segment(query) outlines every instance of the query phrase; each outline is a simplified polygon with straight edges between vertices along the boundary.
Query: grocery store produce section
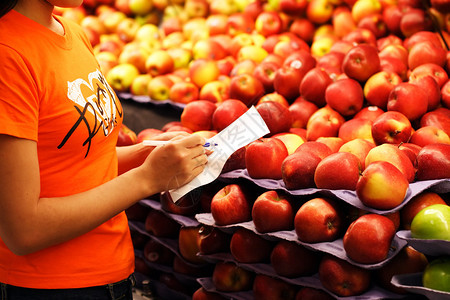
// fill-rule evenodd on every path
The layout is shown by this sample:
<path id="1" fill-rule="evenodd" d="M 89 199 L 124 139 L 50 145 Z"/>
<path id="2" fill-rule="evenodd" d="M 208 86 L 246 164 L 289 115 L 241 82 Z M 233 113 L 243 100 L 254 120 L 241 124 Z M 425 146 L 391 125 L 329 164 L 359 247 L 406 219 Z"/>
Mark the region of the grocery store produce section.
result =
<path id="1" fill-rule="evenodd" d="M 127 209 L 136 257 L 136 274 L 139 288 L 150 292 L 157 299 L 450 299 L 450 34 L 450 0 L 85 0 L 82 6 L 74 9 L 58 8 L 56 12 L 80 24 L 89 38 L 103 74 L 125 106 L 132 105 L 136 112 L 152 111 L 162 115 L 159 126 L 137 127 L 126 117 L 119 136 L 118 147 L 138 143 L 166 131 L 183 131 L 213 139 L 251 108 L 255 108 L 270 132 L 259 138 L 248 142 L 230 155 L 216 179 L 191 191 L 174 203 L 169 192 L 151 196 Z M 229 134 L 225 142 L 212 149 L 216 155 L 242 137 L 239 132 L 242 127 L 236 126 L 235 134 Z"/>

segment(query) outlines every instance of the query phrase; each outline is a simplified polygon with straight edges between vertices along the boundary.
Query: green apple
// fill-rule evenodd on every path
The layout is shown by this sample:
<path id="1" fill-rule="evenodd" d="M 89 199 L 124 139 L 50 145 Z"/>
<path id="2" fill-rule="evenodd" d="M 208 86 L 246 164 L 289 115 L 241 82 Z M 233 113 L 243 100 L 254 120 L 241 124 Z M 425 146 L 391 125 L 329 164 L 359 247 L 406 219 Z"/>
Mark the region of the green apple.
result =
<path id="1" fill-rule="evenodd" d="M 450 256 L 444 256 L 435 259 L 428 264 L 423 273 L 422 282 L 424 287 L 432 289 L 441 291 L 450 292 Z"/>
<path id="2" fill-rule="evenodd" d="M 411 225 L 411 235 L 413 238 L 424 239 L 433 239 L 446 240 L 450 241 L 450 206 L 443 204 L 435 204 L 427 207 L 421 210 L 413 219 Z"/>

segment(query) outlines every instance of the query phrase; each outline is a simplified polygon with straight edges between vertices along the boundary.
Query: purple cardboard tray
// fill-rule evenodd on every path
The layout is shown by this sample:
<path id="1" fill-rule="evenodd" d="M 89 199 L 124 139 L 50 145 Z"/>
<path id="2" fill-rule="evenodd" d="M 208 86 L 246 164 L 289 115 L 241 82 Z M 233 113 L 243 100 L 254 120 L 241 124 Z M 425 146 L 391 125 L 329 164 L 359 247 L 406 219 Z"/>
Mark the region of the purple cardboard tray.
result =
<path id="1" fill-rule="evenodd" d="M 410 230 L 401 230 L 396 233 L 397 237 L 403 240 L 407 241 L 408 244 L 418 251 L 426 255 L 434 256 L 447 255 L 450 253 L 450 241 L 433 239 L 422 239 L 412 238 Z"/>
<path id="2" fill-rule="evenodd" d="M 414 273 L 412 274 L 408 274 L 394 275 L 391 282 L 394 286 L 402 288 L 410 293 L 419 294 L 424 296 L 431 300 L 446 300 L 450 299 L 450 293 L 442 291 L 435 290 L 428 288 L 423 287 L 422 282 L 422 273 Z"/>
<path id="3" fill-rule="evenodd" d="M 312 188 L 294 190 L 290 190 L 285 187 L 283 180 L 263 179 L 253 179 L 248 173 L 246 169 L 240 169 L 221 174 L 221 178 L 227 179 L 242 178 L 251 181 L 261 187 L 271 190 L 282 190 L 292 195 L 296 195 L 300 196 L 305 195 L 312 195 L 318 193 L 326 195 L 334 196 L 360 209 L 379 214 L 385 215 L 399 210 L 410 201 L 413 197 L 426 190 L 431 190 L 440 193 L 445 193 L 450 192 L 450 178 L 434 180 L 418 181 L 411 183 L 410 184 L 403 202 L 398 206 L 389 210 L 380 210 L 369 207 L 363 204 L 359 199 L 355 191 L 349 190 L 336 190 Z"/>

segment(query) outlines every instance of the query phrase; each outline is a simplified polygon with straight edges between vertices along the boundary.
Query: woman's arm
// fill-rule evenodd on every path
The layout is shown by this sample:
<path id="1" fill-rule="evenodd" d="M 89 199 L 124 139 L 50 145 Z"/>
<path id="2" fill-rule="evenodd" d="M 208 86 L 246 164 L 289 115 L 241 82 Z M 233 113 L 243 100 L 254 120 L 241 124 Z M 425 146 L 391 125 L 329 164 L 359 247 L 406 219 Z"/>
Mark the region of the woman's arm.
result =
<path id="1" fill-rule="evenodd" d="M 139 166 L 98 187 L 82 193 L 65 197 L 53 198 L 40 198 L 40 181 L 36 142 L 0 134 L 0 237 L 13 252 L 19 255 L 28 254 L 68 240 L 90 231 L 136 202 L 150 195 L 180 186 L 188 182 L 202 172 L 207 160 L 203 147 L 204 139 L 196 134 L 181 138 L 168 145 L 154 148 Z"/>

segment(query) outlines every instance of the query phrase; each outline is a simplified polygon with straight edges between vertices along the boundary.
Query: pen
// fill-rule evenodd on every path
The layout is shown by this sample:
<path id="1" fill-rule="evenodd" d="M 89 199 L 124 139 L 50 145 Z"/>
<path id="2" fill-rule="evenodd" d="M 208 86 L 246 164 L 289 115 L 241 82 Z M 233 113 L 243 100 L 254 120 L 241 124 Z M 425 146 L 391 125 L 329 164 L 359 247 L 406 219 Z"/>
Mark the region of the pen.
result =
<path id="1" fill-rule="evenodd" d="M 150 140 L 144 140 L 142 143 L 143 145 L 148 146 L 156 146 L 165 145 L 170 143 L 173 141 L 168 141 Z M 215 143 L 206 142 L 203 146 L 203 147 L 208 148 L 206 147 L 216 146 L 219 144 Z"/>

